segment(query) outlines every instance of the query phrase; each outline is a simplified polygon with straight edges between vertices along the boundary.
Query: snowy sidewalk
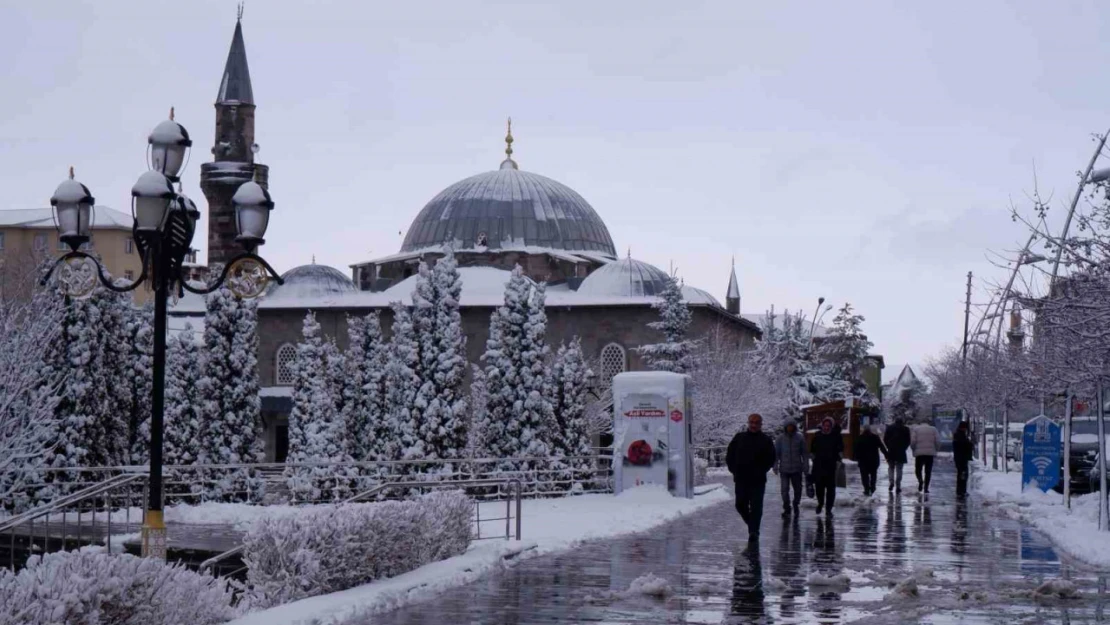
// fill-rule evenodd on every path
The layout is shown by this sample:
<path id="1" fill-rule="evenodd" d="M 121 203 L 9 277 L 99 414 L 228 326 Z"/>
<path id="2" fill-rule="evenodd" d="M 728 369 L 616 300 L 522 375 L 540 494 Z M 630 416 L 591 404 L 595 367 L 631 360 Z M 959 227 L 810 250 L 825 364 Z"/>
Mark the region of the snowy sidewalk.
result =
<path id="1" fill-rule="evenodd" d="M 310 598 L 251 614 L 234 621 L 234 625 L 279 625 L 320 622 L 343 622 L 365 618 L 437 595 L 445 590 L 473 582 L 494 570 L 499 570 L 520 560 L 567 550 L 584 541 L 610 538 L 646 530 L 713 505 L 731 501 L 731 490 L 715 487 L 691 500 L 675 498 L 659 487 L 641 487 L 616 496 L 601 494 L 552 499 L 524 500 L 522 515 L 522 541 L 486 540 L 475 542 L 466 554 L 431 564 L 406 574 L 333 594 Z"/>

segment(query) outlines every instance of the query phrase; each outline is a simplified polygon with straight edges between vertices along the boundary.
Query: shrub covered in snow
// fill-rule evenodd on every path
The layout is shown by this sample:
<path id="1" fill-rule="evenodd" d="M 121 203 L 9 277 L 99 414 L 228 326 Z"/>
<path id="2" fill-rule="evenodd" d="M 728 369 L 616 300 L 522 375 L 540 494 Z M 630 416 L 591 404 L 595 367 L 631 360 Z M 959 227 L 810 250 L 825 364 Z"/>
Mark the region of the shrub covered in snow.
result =
<path id="1" fill-rule="evenodd" d="M 260 518 L 245 535 L 244 561 L 248 566 L 249 597 L 253 607 L 268 607 L 312 596 L 339 591 L 409 571 L 428 563 L 463 553 L 468 547 L 471 537 L 472 502 L 461 492 L 437 492 L 413 500 L 310 509 L 290 516 Z"/>
<path id="2" fill-rule="evenodd" d="M 22 625 L 48 625 L 76 623 L 111 623 L 115 625 L 205 625 L 223 623 L 237 616 L 240 611 L 232 606 L 233 594 L 228 582 L 191 571 L 180 565 L 169 565 L 160 560 L 123 555 L 80 552 L 60 552 L 30 559 L 26 568 L 16 575 L 4 570 L 0 571 L 0 623 L 18 623 Z"/>

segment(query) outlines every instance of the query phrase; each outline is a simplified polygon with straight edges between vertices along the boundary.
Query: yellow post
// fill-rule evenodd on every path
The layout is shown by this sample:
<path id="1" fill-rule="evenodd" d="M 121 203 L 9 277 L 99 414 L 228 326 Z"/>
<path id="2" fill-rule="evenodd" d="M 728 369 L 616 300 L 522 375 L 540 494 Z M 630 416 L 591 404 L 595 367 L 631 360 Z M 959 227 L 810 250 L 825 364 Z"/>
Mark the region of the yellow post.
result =
<path id="1" fill-rule="evenodd" d="M 167 533 L 162 510 L 146 510 L 142 530 L 142 547 L 141 551 L 142 557 L 158 558 L 163 560 L 167 559 Z"/>

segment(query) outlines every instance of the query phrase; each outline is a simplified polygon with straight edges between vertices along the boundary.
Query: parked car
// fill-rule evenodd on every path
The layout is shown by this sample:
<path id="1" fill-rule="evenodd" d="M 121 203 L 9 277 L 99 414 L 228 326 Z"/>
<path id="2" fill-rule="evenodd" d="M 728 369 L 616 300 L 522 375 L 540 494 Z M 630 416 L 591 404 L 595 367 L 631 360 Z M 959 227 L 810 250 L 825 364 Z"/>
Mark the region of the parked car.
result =
<path id="1" fill-rule="evenodd" d="M 1097 417 L 1073 417 L 1071 429 L 1070 470 L 1070 489 L 1072 493 L 1086 493 L 1091 491 L 1091 475 L 1094 471 L 1097 485 L 1097 474 L 1095 470 L 1098 453 L 1098 446 Z M 1064 491 L 1062 481 L 1053 489 L 1059 492 Z M 1107 425 L 1110 433 L 1110 424 Z"/>

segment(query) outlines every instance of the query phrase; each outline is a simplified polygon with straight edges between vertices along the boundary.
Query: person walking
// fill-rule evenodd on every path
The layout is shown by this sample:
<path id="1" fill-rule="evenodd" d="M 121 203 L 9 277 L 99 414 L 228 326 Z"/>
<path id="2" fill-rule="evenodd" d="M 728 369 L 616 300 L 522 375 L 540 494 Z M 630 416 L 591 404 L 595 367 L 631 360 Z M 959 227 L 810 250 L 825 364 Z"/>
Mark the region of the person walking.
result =
<path id="1" fill-rule="evenodd" d="M 895 419 L 894 423 L 887 428 L 884 434 L 883 439 L 888 451 L 887 457 L 888 465 L 888 491 L 900 492 L 904 466 L 908 461 L 907 452 L 911 442 L 911 434 L 901 417 Z"/>
<path id="2" fill-rule="evenodd" d="M 865 496 L 870 496 L 875 494 L 878 469 L 880 465 L 880 452 L 884 459 L 889 459 L 888 449 L 881 439 L 874 433 L 870 426 L 864 426 L 854 444 L 854 456 L 859 468 Z"/>
<path id="3" fill-rule="evenodd" d="M 915 473 L 918 483 L 918 490 L 928 494 L 934 460 L 939 446 L 939 431 L 931 424 L 926 422 L 915 426 L 911 431 L 911 448 L 915 457 Z"/>
<path id="4" fill-rule="evenodd" d="M 811 443 L 810 452 L 813 469 L 813 479 L 816 489 L 816 495 L 818 504 L 816 512 L 820 514 L 824 509 L 826 516 L 832 516 L 836 495 L 836 476 L 844 448 L 842 435 L 834 428 L 834 423 L 832 417 L 826 417 L 821 423 L 821 429 L 815 436 Z"/>
<path id="5" fill-rule="evenodd" d="M 763 501 L 766 485 L 766 474 L 775 466 L 775 448 L 771 438 L 762 432 L 762 416 L 754 413 L 748 416 L 748 429 L 736 434 L 728 446 L 726 457 L 726 464 L 734 480 L 736 499 L 736 509 L 748 527 L 749 543 L 758 542 L 763 509 Z"/>
<path id="6" fill-rule="evenodd" d="M 958 498 L 966 497 L 969 474 L 969 466 L 974 450 L 974 444 L 970 438 L 968 425 L 967 421 L 961 421 L 953 435 L 953 456 L 957 471 L 956 492 Z"/>
<path id="7" fill-rule="evenodd" d="M 776 458 L 774 470 L 779 476 L 783 509 L 782 517 L 787 518 L 792 514 L 798 514 L 802 493 L 802 475 L 808 471 L 809 460 L 804 437 L 798 430 L 797 423 L 791 419 L 786 423 L 783 433 L 775 440 L 775 454 Z M 793 487 L 793 499 L 791 503 L 790 492 Z"/>

